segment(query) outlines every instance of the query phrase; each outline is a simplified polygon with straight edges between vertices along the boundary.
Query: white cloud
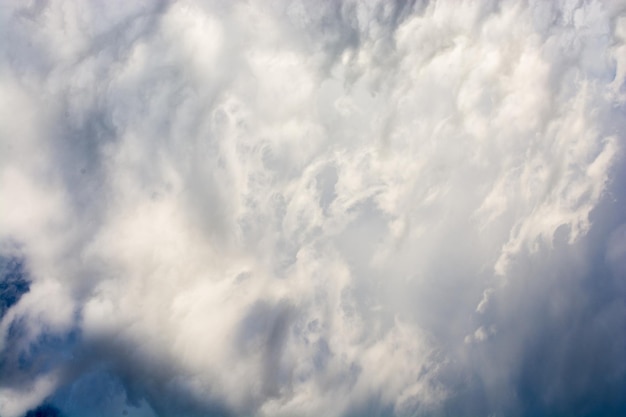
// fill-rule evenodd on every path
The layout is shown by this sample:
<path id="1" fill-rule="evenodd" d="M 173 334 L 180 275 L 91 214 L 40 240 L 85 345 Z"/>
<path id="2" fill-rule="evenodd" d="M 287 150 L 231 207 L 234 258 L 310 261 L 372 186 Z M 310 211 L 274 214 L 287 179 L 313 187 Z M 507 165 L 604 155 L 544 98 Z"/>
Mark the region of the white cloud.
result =
<path id="1" fill-rule="evenodd" d="M 237 3 L 192 1 L 101 4 L 67 1 L 44 4 L 7 3 L 0 12 L 3 42 L 0 51 L 0 240 L 18 244 L 28 266 L 32 289 L 1 319 L 2 346 L 12 359 L 36 345 L 47 355 L 25 370 L 14 364 L 0 388 L 6 395 L 1 414 L 19 417 L 46 397 L 67 413 L 81 413 L 67 387 L 89 391 L 90 374 L 104 368 L 139 413 L 219 413 L 274 415 L 353 415 L 371 407 L 374 413 L 417 414 L 444 410 L 483 414 L 571 409 L 567 382 L 559 382 L 543 403 L 522 387 L 531 382 L 541 388 L 564 373 L 584 374 L 574 346 L 584 336 L 606 341 L 598 323 L 617 331 L 623 324 L 623 244 L 622 185 L 624 120 L 624 4 L 620 2 L 416 2 L 411 6 L 387 2 L 329 2 L 313 8 L 307 2 Z M 613 341 L 598 369 L 618 369 L 604 397 L 588 389 L 590 407 L 618 402 L 611 392 L 626 375 L 618 354 L 623 338 Z M 526 365 L 535 358 L 549 358 L 548 333 L 563 347 L 563 366 L 549 375 Z M 30 396 L 20 387 L 45 380 L 53 371 L 62 375 Z M 80 335 L 67 346 L 48 348 L 46 336 L 62 338 L 73 331 Z M 576 387 L 605 386 L 589 379 Z M 573 328 L 566 316 L 580 319 Z"/>

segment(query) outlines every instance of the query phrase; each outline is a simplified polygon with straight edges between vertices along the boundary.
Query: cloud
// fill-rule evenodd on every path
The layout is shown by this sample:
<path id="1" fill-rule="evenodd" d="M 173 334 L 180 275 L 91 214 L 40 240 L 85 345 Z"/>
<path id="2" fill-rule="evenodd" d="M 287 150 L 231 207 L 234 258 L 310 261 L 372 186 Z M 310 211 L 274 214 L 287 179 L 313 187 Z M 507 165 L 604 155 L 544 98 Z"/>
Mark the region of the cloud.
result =
<path id="1" fill-rule="evenodd" d="M 0 333 L 0 415 L 18 417 L 43 404 L 65 415 L 384 415 L 614 415 L 624 413 L 626 296 L 624 256 L 624 139 L 626 7 L 622 2 L 350 2 L 276 2 L 272 4 L 189 0 L 176 2 L 9 2 L 0 8 L 0 147 L 0 246 L 3 263 L 24 265 L 24 279 L 15 284 L 14 270 L 3 268 Z"/>

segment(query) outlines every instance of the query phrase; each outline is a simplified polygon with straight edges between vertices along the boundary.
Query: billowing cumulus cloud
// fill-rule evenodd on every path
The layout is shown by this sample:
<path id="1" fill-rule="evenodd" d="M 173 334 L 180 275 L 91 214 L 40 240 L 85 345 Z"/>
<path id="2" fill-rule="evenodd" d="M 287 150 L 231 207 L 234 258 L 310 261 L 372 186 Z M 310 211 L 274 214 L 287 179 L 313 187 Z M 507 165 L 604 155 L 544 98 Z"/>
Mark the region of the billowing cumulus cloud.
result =
<path id="1" fill-rule="evenodd" d="M 626 150 L 626 3 L 622 1 L 284 1 L 270 2 L 186 1 L 9 1 L 0 7 L 0 416 L 17 417 L 37 412 L 69 416 L 357 416 L 618 415 L 626 413 Z"/>

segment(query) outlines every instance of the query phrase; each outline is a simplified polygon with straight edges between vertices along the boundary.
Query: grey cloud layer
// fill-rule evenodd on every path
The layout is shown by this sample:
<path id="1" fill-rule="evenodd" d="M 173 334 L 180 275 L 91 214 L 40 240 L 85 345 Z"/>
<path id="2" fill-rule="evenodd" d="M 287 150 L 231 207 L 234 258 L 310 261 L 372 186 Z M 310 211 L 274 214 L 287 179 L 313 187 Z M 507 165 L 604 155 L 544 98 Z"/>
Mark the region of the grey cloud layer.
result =
<path id="1" fill-rule="evenodd" d="M 46 400 L 68 415 L 235 415 L 553 415 L 613 415 L 626 412 L 621 390 L 626 385 L 626 279 L 625 157 L 626 4 L 622 1 L 502 2 L 189 2 L 7 2 L 0 7 L 0 246 L 3 264 L 23 262 L 29 290 L 7 308 L 0 324 L 0 416 L 18 417 Z"/>

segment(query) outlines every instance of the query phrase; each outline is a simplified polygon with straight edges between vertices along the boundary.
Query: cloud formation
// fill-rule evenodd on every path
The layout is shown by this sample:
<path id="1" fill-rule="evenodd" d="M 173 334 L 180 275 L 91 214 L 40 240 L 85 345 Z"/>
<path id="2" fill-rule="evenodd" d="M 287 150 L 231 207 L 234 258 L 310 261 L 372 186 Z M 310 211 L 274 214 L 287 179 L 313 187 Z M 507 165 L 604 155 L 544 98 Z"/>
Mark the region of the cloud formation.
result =
<path id="1" fill-rule="evenodd" d="M 43 404 L 68 416 L 187 416 L 528 415 L 592 416 L 626 414 L 626 262 L 626 165 L 625 154 L 626 3 L 622 1 L 310 2 L 137 1 L 69 2 L 8 1 L 0 7 L 0 247 L 1 260 L 0 416 L 19 417 Z"/>

